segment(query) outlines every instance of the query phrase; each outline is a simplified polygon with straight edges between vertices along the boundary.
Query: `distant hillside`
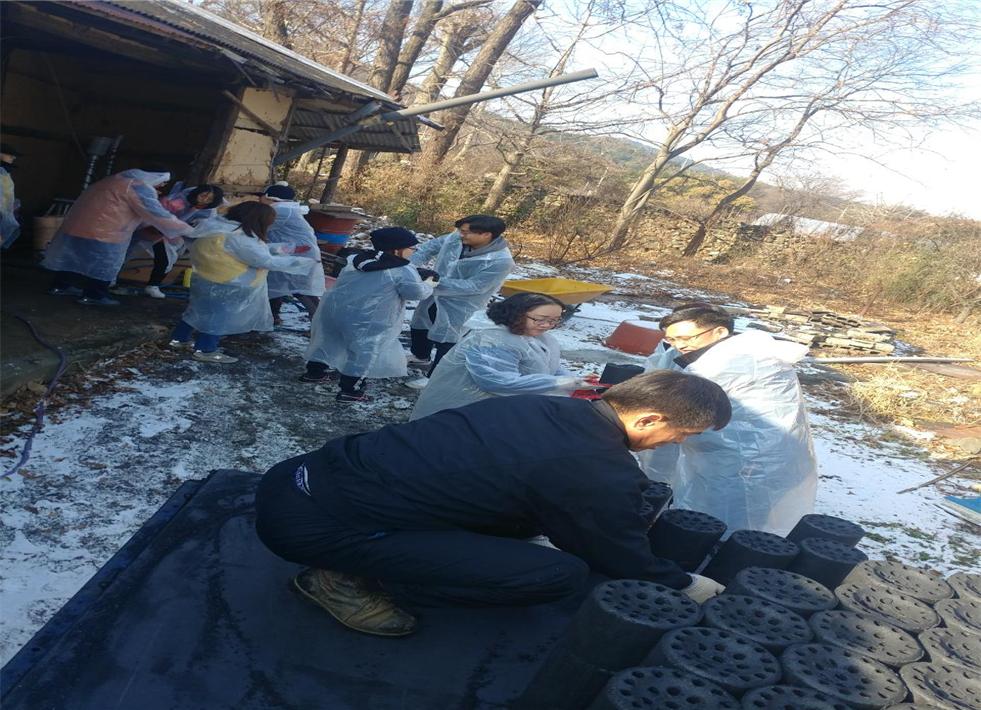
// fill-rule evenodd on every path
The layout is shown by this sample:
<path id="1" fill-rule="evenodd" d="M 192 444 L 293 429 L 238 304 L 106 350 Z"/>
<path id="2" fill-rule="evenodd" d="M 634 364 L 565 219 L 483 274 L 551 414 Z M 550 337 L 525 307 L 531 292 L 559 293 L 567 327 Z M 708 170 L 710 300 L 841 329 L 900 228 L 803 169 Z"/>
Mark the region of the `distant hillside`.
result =
<path id="1" fill-rule="evenodd" d="M 790 191 L 760 180 L 747 195 L 754 201 L 759 214 L 775 212 L 791 212 L 798 216 L 828 221 L 838 221 L 849 223 L 850 216 L 866 206 L 845 197 L 835 195 L 834 185 L 830 185 L 827 194 L 822 191 Z M 639 175 L 650 163 L 658 152 L 654 147 L 631 139 L 613 136 L 593 136 L 580 133 L 552 133 L 545 137 L 548 141 L 574 147 L 580 151 L 591 153 L 622 168 L 631 179 Z M 737 183 L 741 182 L 742 176 L 702 165 L 691 167 L 691 173 L 729 179 Z M 518 123 L 502 116 L 495 116 L 501 131 L 522 130 Z M 684 157 L 674 161 L 679 167 L 689 163 Z"/>

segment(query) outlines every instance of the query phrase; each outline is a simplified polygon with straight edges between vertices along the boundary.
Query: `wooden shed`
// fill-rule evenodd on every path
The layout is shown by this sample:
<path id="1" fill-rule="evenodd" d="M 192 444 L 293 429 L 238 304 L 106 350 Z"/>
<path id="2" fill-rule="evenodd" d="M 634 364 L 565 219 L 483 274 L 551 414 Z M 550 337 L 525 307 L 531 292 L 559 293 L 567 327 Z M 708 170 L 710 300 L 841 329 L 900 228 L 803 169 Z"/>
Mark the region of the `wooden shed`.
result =
<path id="1" fill-rule="evenodd" d="M 310 60 L 192 4 L 170 0 L 74 0 L 70 2 L 24 2 L 13 0 L 2 3 L 2 110 L 0 128 L 4 140 L 22 154 L 15 177 L 23 222 L 43 212 L 57 198 L 74 199 L 80 192 L 89 162 L 95 162 L 94 180 L 105 176 L 109 156 L 92 161 L 90 148 L 95 137 L 120 138 L 111 172 L 133 167 L 166 166 L 176 178 L 192 183 L 214 182 L 235 192 L 256 191 L 271 182 L 273 158 L 346 124 L 356 112 L 375 102 L 392 111 L 401 107 L 380 91 Z M 419 148 L 416 117 L 370 125 L 329 145 L 382 152 L 411 152 Z"/>

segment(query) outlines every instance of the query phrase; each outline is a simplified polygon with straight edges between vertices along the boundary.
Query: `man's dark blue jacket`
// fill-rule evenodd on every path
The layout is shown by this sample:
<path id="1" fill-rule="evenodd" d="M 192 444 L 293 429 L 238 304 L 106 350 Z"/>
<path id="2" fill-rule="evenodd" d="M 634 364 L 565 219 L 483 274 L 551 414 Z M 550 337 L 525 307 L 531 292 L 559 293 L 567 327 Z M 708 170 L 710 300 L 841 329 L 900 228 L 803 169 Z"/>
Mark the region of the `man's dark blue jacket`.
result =
<path id="1" fill-rule="evenodd" d="M 678 589 L 690 585 L 690 578 L 674 563 L 652 555 L 647 535 L 648 523 L 642 516 L 642 492 L 649 484 L 629 450 L 625 431 L 609 404 L 578 399 L 530 395 L 487 399 L 458 409 L 445 410 L 419 420 L 333 440 L 305 457 L 310 494 L 332 518 L 359 531 L 430 530 L 460 528 L 475 531 L 526 529 L 542 531 L 556 547 L 583 559 L 591 568 L 610 577 L 650 580 Z"/>

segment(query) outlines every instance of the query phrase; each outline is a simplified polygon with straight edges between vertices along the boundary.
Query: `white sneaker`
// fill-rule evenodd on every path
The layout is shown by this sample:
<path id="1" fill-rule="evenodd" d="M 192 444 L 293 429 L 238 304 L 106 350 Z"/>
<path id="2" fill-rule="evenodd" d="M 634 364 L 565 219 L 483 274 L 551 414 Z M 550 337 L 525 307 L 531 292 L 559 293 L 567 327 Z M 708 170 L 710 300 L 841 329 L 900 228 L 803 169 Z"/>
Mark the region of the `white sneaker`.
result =
<path id="1" fill-rule="evenodd" d="M 173 339 L 168 342 L 168 346 L 172 348 L 181 349 L 193 349 L 194 341 L 192 340 L 182 341 Z"/>
<path id="2" fill-rule="evenodd" d="M 410 352 L 411 353 L 407 353 L 407 363 L 409 366 L 420 367 L 429 367 L 432 363 L 431 358 L 427 358 L 423 359 L 416 356 Z"/>
<path id="3" fill-rule="evenodd" d="M 163 299 L 167 297 L 158 286 L 154 285 L 144 287 L 144 293 L 148 296 L 152 298 L 159 299 Z"/>
<path id="4" fill-rule="evenodd" d="M 238 362 L 238 358 L 233 357 L 217 351 L 207 353 L 195 350 L 191 357 L 194 359 L 203 362 L 222 364 L 229 364 Z"/>
<path id="5" fill-rule="evenodd" d="M 408 387 L 418 390 L 424 389 L 429 383 L 429 378 L 425 377 L 420 377 L 415 379 L 406 381 L 404 384 Z"/>

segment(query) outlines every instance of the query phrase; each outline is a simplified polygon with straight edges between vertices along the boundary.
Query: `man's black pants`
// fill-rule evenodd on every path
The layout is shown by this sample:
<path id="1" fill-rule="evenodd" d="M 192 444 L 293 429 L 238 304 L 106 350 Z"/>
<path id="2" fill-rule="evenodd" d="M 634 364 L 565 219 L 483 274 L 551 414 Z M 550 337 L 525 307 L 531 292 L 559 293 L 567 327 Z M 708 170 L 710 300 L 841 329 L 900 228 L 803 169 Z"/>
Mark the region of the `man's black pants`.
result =
<path id="1" fill-rule="evenodd" d="M 295 473 L 304 460 L 302 456 L 283 461 L 266 473 L 256 492 L 257 532 L 263 543 L 278 556 L 295 563 L 374 579 L 401 601 L 424 606 L 462 605 L 466 606 L 529 605 L 550 602 L 576 593 L 585 583 L 589 567 L 577 557 L 561 551 L 512 538 L 491 536 L 461 529 L 362 531 L 334 520 L 296 486 Z"/>
<path id="2" fill-rule="evenodd" d="M 432 358 L 432 364 L 426 376 L 430 377 L 436 366 L 442 358 L 456 343 L 452 342 L 441 342 L 429 340 L 429 330 L 410 328 L 410 350 L 414 356 L 423 360 Z M 431 321 L 435 322 L 437 311 L 436 303 L 429 307 L 428 313 Z M 435 346 L 435 355 L 432 353 Z"/>

